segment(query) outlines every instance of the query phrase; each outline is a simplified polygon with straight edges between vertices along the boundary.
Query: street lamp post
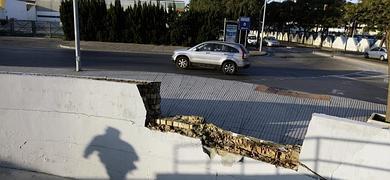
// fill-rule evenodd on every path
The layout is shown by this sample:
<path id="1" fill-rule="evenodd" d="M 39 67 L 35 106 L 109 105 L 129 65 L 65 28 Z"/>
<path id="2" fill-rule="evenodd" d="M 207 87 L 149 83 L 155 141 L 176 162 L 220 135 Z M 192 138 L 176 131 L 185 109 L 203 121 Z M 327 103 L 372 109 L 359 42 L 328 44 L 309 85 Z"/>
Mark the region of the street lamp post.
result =
<path id="1" fill-rule="evenodd" d="M 267 0 L 264 0 L 264 4 L 263 19 L 262 23 L 261 36 L 260 42 L 259 45 L 260 43 L 259 51 L 262 52 L 263 41 L 263 37 L 265 21 L 266 9 Z"/>
<path id="2" fill-rule="evenodd" d="M 79 30 L 79 26 L 78 9 L 78 0 L 73 0 L 74 23 L 74 27 L 75 43 L 75 47 L 76 65 L 76 70 L 77 72 L 81 70 L 81 64 L 80 47 L 80 43 Z"/>

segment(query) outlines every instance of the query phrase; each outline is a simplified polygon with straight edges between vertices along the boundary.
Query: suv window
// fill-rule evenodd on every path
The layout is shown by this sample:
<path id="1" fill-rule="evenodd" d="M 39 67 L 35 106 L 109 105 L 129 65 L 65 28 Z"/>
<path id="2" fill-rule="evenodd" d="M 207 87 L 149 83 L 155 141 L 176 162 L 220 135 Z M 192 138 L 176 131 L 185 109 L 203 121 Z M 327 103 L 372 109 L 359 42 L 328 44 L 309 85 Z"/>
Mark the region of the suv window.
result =
<path id="1" fill-rule="evenodd" d="M 214 49 L 214 48 L 213 44 L 204 44 L 200 46 L 197 48 L 197 51 L 213 51 Z"/>
<path id="2" fill-rule="evenodd" d="M 213 44 L 214 46 L 214 51 L 217 52 L 223 52 L 223 45 L 221 44 Z"/>
<path id="3" fill-rule="evenodd" d="M 239 51 L 237 49 L 227 45 L 223 45 L 223 52 L 235 53 L 239 53 Z"/>
<path id="4" fill-rule="evenodd" d="M 379 48 L 374 48 L 370 51 L 379 51 Z"/>

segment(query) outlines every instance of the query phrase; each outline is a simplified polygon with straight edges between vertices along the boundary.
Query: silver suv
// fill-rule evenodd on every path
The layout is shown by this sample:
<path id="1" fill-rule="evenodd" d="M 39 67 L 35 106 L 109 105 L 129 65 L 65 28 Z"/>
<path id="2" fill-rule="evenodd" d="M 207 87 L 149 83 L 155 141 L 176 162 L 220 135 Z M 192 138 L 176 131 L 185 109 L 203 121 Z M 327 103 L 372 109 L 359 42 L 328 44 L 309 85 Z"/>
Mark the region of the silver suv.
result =
<path id="1" fill-rule="evenodd" d="M 197 66 L 217 67 L 221 68 L 223 73 L 228 74 L 234 74 L 241 68 L 247 68 L 250 66 L 250 62 L 248 60 L 249 55 L 249 51 L 245 47 L 240 44 L 234 43 L 230 43 L 218 41 L 209 41 L 197 45 L 191 48 L 183 50 L 175 50 L 172 59 L 178 68 L 182 69 L 186 69 L 192 66 Z"/>

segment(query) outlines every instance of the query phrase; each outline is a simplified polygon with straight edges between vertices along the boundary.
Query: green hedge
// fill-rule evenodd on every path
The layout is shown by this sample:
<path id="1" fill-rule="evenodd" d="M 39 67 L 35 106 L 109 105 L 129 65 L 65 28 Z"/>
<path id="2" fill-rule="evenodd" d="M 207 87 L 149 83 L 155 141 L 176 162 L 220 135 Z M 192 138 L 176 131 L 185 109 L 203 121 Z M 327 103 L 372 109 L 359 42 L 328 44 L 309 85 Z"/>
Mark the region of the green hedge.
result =
<path id="1" fill-rule="evenodd" d="M 80 36 L 81 40 L 94 41 L 125 42 L 131 43 L 154 44 L 167 44 L 188 46 L 208 40 L 214 40 L 218 38 L 219 30 L 223 28 L 223 15 L 213 10 L 205 11 L 195 11 L 177 12 L 174 7 L 170 7 L 167 12 L 162 6 L 149 3 L 143 3 L 139 2 L 135 5 L 126 9 L 122 7 L 120 1 L 116 0 L 115 3 L 110 5 L 108 9 L 104 0 L 79 0 L 79 10 Z M 72 0 L 63 0 L 60 7 L 61 20 L 66 41 L 74 39 L 73 20 L 73 7 Z"/>

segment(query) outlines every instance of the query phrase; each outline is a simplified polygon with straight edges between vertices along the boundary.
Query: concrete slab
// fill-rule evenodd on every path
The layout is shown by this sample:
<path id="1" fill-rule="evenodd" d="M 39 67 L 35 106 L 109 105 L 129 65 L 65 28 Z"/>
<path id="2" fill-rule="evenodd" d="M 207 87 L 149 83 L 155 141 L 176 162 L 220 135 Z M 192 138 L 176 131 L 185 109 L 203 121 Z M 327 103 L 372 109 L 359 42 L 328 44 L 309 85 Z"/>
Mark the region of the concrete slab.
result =
<path id="1" fill-rule="evenodd" d="M 360 179 L 364 180 L 369 179 L 382 179 L 385 177 L 390 177 L 390 156 L 387 155 L 390 150 L 390 130 L 363 122 L 359 122 L 341 118 L 319 114 L 313 114 L 303 145 L 300 156 L 300 161 L 306 165 L 311 169 L 326 178 L 333 179 Z M 300 172 L 304 173 L 306 170 L 300 168 Z"/>

